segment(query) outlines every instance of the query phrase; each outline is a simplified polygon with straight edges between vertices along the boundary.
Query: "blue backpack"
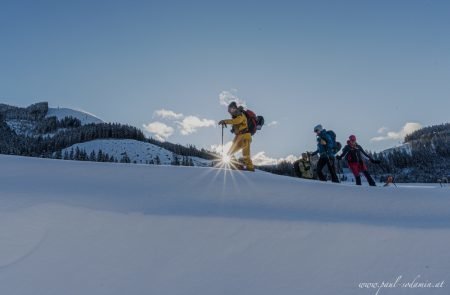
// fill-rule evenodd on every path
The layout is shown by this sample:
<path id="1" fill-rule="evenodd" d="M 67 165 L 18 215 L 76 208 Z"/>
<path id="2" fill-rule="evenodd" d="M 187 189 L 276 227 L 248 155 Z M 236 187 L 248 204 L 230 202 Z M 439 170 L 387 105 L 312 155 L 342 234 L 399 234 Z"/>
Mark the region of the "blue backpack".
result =
<path id="1" fill-rule="evenodd" d="M 341 149 L 342 148 L 342 144 L 341 143 L 336 141 L 336 134 L 335 132 L 331 130 L 327 130 L 326 132 L 330 137 L 332 140 L 333 147 L 332 150 L 333 154 L 337 154 Z"/>

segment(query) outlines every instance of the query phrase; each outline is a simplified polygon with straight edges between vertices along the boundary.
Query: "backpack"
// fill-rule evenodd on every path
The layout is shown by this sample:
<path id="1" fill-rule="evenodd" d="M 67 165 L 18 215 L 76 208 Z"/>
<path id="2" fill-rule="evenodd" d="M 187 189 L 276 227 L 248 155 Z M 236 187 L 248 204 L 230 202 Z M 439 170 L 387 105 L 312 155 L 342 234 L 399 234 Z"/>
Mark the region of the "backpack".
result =
<path id="1" fill-rule="evenodd" d="M 257 130 L 261 130 L 261 129 L 264 124 L 264 117 L 262 116 L 256 116 L 256 114 L 252 111 L 247 109 L 247 110 L 244 111 L 244 113 L 247 119 L 247 126 L 249 131 L 252 136 L 256 133 Z"/>
<path id="2" fill-rule="evenodd" d="M 326 133 L 329 135 L 333 142 L 333 147 L 332 151 L 334 154 L 338 153 L 341 149 L 342 148 L 342 144 L 341 143 L 336 141 L 336 134 L 335 132 L 331 130 L 327 130 Z"/>

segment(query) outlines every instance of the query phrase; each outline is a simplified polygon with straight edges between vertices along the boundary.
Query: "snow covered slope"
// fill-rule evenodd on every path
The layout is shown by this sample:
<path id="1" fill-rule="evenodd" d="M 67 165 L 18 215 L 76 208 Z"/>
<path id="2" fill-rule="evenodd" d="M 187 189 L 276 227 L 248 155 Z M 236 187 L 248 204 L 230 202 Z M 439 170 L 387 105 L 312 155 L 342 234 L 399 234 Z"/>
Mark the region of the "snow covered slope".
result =
<path id="1" fill-rule="evenodd" d="M 96 123 L 103 123 L 103 121 L 94 115 L 84 111 L 76 110 L 68 108 L 49 108 L 47 115 L 47 117 L 55 116 L 58 120 L 62 119 L 66 117 L 71 117 L 79 119 L 83 125 L 87 124 Z"/>
<path id="2" fill-rule="evenodd" d="M 159 157 L 161 165 L 170 165 L 173 160 L 173 153 L 161 147 L 148 143 L 135 140 L 121 139 L 106 139 L 102 140 L 96 140 L 78 144 L 72 146 L 63 150 L 62 153 L 69 152 L 73 149 L 75 150 L 77 147 L 81 150 L 85 150 L 88 155 L 93 151 L 97 154 L 100 149 L 103 153 L 107 153 L 117 159 L 120 160 L 126 153 L 132 162 L 141 163 L 143 164 L 152 162 L 156 164 L 156 157 Z M 191 157 L 195 166 L 210 166 L 210 161 L 195 157 Z M 182 156 L 178 156 L 180 161 L 182 160 Z"/>
<path id="3" fill-rule="evenodd" d="M 379 294 L 448 294 L 450 259 L 450 197 L 449 188 L 426 187 L 374 188 L 315 182 L 263 173 L 244 173 L 210 168 L 161 166 L 81 162 L 0 156 L 0 294 L 16 295 L 41 294 L 89 295 L 140 294 L 258 294 L 375 294 L 378 289 L 363 283 L 392 282 L 401 277 L 396 289 L 382 289 Z M 445 283 L 442 288 L 414 288 L 406 283 L 419 282 Z"/>
<path id="4" fill-rule="evenodd" d="M 48 108 L 48 111 L 46 117 L 51 117 L 53 116 L 60 120 L 66 117 L 71 117 L 76 118 L 80 120 L 82 125 L 94 123 L 103 123 L 103 121 L 95 116 L 89 113 L 82 111 L 75 110 L 67 108 Z M 34 120 L 26 119 L 7 119 L 6 122 L 11 129 L 18 135 L 31 136 L 36 136 L 40 135 L 45 136 L 51 136 L 55 133 L 47 134 L 41 134 L 36 132 L 36 127 L 38 123 Z M 63 128 L 59 130 L 64 130 Z"/>
<path id="5" fill-rule="evenodd" d="M 395 147 L 384 150 L 382 153 L 386 156 L 394 152 L 395 151 L 400 152 L 404 152 L 409 155 L 412 155 L 412 147 L 410 143 L 406 143 L 399 145 Z"/>

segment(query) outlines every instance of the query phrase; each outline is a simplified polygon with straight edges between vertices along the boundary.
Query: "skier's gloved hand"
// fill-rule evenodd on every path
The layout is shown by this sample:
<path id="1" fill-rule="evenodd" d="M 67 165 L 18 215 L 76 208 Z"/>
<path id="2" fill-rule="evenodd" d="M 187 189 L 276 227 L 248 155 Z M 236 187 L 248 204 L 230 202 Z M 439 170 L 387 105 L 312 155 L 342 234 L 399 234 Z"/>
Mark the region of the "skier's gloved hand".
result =
<path id="1" fill-rule="evenodd" d="M 371 161 L 370 159 L 371 163 L 376 164 L 381 164 L 381 162 L 382 161 L 378 160 L 371 159 Z"/>
<path id="2" fill-rule="evenodd" d="M 226 125 L 225 120 L 220 120 L 222 121 L 218 121 L 220 122 L 217 124 L 222 125 L 226 128 L 227 127 L 227 123 Z"/>

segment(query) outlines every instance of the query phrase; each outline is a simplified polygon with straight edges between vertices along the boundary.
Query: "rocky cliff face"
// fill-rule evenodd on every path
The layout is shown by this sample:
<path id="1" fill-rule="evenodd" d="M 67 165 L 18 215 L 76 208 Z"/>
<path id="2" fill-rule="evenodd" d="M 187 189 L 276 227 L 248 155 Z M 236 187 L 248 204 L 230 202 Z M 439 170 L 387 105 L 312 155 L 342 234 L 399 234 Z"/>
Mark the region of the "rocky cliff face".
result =
<path id="1" fill-rule="evenodd" d="M 26 120 L 35 121 L 42 120 L 47 114 L 49 108 L 48 106 L 48 102 L 39 102 L 28 107 L 24 108 L 17 107 L 4 104 L 0 104 L 0 113 L 1 117 L 5 120 Z"/>

